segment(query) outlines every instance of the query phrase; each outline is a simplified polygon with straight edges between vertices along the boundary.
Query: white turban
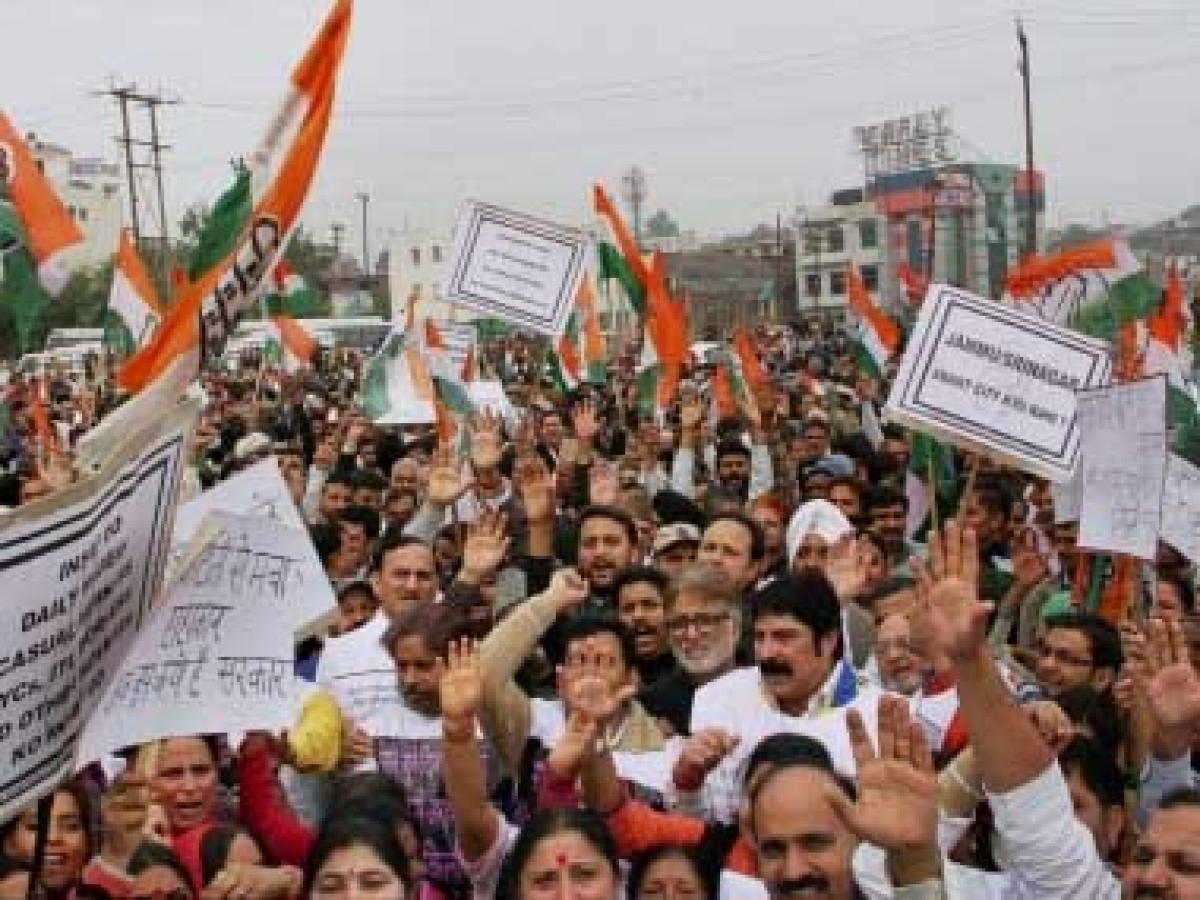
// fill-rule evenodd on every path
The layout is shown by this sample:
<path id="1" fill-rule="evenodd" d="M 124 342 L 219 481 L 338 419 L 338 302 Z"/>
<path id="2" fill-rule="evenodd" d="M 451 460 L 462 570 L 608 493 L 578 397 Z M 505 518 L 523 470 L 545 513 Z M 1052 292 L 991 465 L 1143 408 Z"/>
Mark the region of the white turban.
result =
<path id="1" fill-rule="evenodd" d="M 826 500 L 816 499 L 802 504 L 793 515 L 787 527 L 786 536 L 787 561 L 789 569 L 794 562 L 804 540 L 809 534 L 816 534 L 824 539 L 830 546 L 847 533 L 854 533 L 854 527 L 838 507 Z"/>

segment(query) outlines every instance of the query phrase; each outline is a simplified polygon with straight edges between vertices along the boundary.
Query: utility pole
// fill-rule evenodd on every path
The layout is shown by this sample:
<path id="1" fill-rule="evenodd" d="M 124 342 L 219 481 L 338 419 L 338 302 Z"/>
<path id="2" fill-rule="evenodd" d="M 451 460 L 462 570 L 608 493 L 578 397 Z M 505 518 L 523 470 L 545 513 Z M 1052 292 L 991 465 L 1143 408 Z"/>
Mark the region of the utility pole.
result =
<path id="1" fill-rule="evenodd" d="M 156 189 L 155 217 L 159 220 L 158 237 L 159 249 L 158 258 L 160 279 L 165 287 L 170 281 L 169 225 L 167 221 L 163 175 L 162 151 L 172 148 L 160 140 L 158 117 L 158 107 L 178 104 L 178 100 L 164 98 L 158 94 L 139 91 L 135 83 L 121 87 L 112 87 L 97 94 L 117 100 L 120 110 L 122 133 L 116 140 L 123 148 L 130 208 L 130 224 L 134 234 L 135 246 L 142 250 L 144 236 L 142 231 L 135 174 L 137 170 L 151 170 L 154 174 Z M 130 104 L 140 105 L 145 109 L 148 119 L 149 139 L 135 137 L 131 125 Z M 150 150 L 149 162 L 135 160 L 135 148 Z"/>
<path id="2" fill-rule="evenodd" d="M 333 223 L 330 227 L 332 235 L 334 248 L 334 262 L 341 256 L 341 250 L 342 236 L 346 226 L 340 223 Z"/>
<path id="3" fill-rule="evenodd" d="M 362 228 L 362 252 L 364 277 L 369 279 L 371 276 L 370 258 L 368 250 L 368 224 L 367 209 L 370 195 L 365 192 L 357 192 L 356 197 L 361 204 L 362 210 L 361 214 Z"/>
<path id="4" fill-rule="evenodd" d="M 1032 122 L 1029 42 L 1020 17 L 1016 21 L 1018 42 L 1021 54 L 1020 69 L 1023 85 L 1023 98 L 1025 129 L 1025 145 L 1027 189 L 1027 210 L 1025 244 L 1026 255 L 1032 256 L 1036 251 L 1037 217 Z"/>
<path id="5" fill-rule="evenodd" d="M 782 235 L 782 218 L 781 213 L 777 211 L 775 235 L 775 255 L 774 294 L 771 313 L 772 322 L 777 322 L 779 318 L 779 312 L 782 293 L 783 280 L 782 275 L 783 254 Z"/>
<path id="6" fill-rule="evenodd" d="M 625 197 L 632 209 L 635 242 L 640 249 L 642 244 L 641 229 L 641 210 L 647 194 L 646 175 L 640 167 L 635 165 L 630 168 L 623 177 L 622 181 Z"/>

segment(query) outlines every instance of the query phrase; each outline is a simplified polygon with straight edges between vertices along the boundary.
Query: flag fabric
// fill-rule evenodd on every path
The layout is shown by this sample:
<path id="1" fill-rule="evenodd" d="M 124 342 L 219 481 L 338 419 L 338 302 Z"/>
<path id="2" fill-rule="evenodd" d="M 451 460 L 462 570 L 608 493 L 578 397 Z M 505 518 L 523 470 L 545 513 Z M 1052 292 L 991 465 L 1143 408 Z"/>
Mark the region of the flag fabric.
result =
<path id="1" fill-rule="evenodd" d="M 278 349 L 277 354 L 286 372 L 294 372 L 310 364 L 319 347 L 318 341 L 302 320 L 283 313 L 271 315 L 269 322 L 269 340 L 274 342 Z"/>
<path id="2" fill-rule="evenodd" d="M 609 240 L 600 240 L 597 245 L 597 276 L 603 282 L 616 281 L 622 286 L 636 314 L 642 318 L 646 313 L 648 288 L 650 272 L 633 236 L 603 186 L 598 184 L 593 187 L 593 201 L 594 209 L 604 222 L 609 233 Z"/>
<path id="3" fill-rule="evenodd" d="M 596 300 L 595 288 L 591 274 L 586 272 L 577 291 L 574 308 L 568 318 L 564 333 L 560 336 L 551 353 L 550 362 L 553 376 L 559 387 L 564 393 L 575 389 L 581 383 L 603 384 L 607 380 L 605 340 L 600 328 Z"/>
<path id="4" fill-rule="evenodd" d="M 286 259 L 281 259 L 275 267 L 273 275 L 273 290 L 278 297 L 281 310 L 284 314 L 299 318 L 307 318 L 318 317 L 322 310 L 321 297 L 302 275 L 295 271 Z"/>
<path id="5" fill-rule="evenodd" d="M 119 318 L 129 337 L 129 347 L 134 348 L 141 346 L 147 341 L 162 314 L 162 309 L 153 283 L 143 261 L 138 253 L 130 230 L 123 229 L 120 236 L 107 309 Z"/>
<path id="6" fill-rule="evenodd" d="M 936 506 L 941 521 L 954 514 L 957 500 L 958 481 L 953 448 L 920 431 L 912 431 L 908 469 L 906 474 L 905 491 L 908 502 L 906 537 L 911 539 L 922 534 L 932 522 L 931 514 Z"/>
<path id="7" fill-rule="evenodd" d="M 33 349 L 34 330 L 49 299 L 39 279 L 35 262 L 27 248 L 25 231 L 13 204 L 6 200 L 6 183 L 0 178 L 0 297 L 13 318 L 17 334 L 18 351 L 22 354 Z"/>
<path id="8" fill-rule="evenodd" d="M 873 301 L 856 266 L 852 263 L 847 269 L 847 281 L 849 305 L 857 317 L 856 355 L 859 368 L 877 379 L 883 379 L 888 362 L 899 348 L 901 337 L 900 328 Z"/>
<path id="9" fill-rule="evenodd" d="M 748 329 L 741 325 L 736 331 L 733 343 L 733 349 L 737 356 L 742 374 L 748 387 L 751 396 L 756 397 L 764 393 L 772 391 L 772 385 L 771 378 L 760 360 L 753 337 Z"/>
<path id="10" fill-rule="evenodd" d="M 1123 327 L 1145 318 L 1160 305 L 1161 291 L 1148 276 L 1127 243 L 1122 240 L 1105 239 L 1068 248 L 1052 256 L 1036 256 L 1027 259 L 1007 277 L 1003 302 L 1031 310 L 1048 320 L 1115 344 Z"/>
<path id="11" fill-rule="evenodd" d="M 470 397 L 469 386 L 464 382 L 462 369 L 455 365 L 450 349 L 435 321 L 426 317 L 422 331 L 423 341 L 412 349 L 417 352 L 423 349 L 437 402 L 445 407 L 441 415 L 468 416 L 474 413 L 474 405 Z"/>
<path id="12" fill-rule="evenodd" d="M 915 271 L 907 262 L 902 262 L 897 269 L 897 275 L 905 294 L 907 301 L 914 306 L 921 306 L 929 286 L 929 279 Z"/>
<path id="13" fill-rule="evenodd" d="M 49 180 L 38 167 L 26 143 L 4 113 L 0 110 L 0 182 L 6 182 L 8 195 L 24 228 L 26 245 L 35 262 L 40 283 L 49 296 L 58 296 L 70 278 L 73 268 L 68 259 L 70 249 L 83 242 L 84 236 L 66 207 L 54 192 Z"/>
<path id="14" fill-rule="evenodd" d="M 206 267 L 182 290 L 151 343 L 128 360 L 119 373 L 120 384 L 136 392 L 169 374 L 169 388 L 164 393 L 178 395 L 197 374 L 204 357 L 218 357 L 238 319 L 253 302 L 282 254 L 313 180 L 331 120 L 337 78 L 351 23 L 352 0 L 338 0 L 290 78 L 291 92 L 255 154 L 253 169 L 274 175 L 263 180 L 266 187 L 232 248 Z M 279 150 L 288 134 L 286 151 Z"/>
<path id="15" fill-rule="evenodd" d="M 362 399 L 365 414 L 376 424 L 410 424 L 433 423 L 437 420 L 433 382 L 420 353 L 411 347 L 406 347 L 405 332 L 397 327 L 389 335 L 377 353 L 367 361 L 364 369 Z"/>
<path id="16" fill-rule="evenodd" d="M 209 213 L 197 242 L 197 246 L 188 262 L 187 281 L 196 281 L 206 272 L 221 262 L 237 245 L 238 240 L 250 220 L 254 206 L 251 171 L 245 166 L 240 164 L 236 168 L 234 181 L 220 196 Z"/>

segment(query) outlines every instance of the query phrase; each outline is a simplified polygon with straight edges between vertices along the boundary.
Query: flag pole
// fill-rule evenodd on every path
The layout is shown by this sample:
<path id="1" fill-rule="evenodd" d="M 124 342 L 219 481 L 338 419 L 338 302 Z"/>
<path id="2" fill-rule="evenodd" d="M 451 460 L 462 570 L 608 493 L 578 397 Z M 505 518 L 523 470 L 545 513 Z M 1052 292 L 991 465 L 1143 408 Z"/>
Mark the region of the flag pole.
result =
<path id="1" fill-rule="evenodd" d="M 927 453 L 927 476 L 929 484 L 930 498 L 930 512 L 931 522 L 934 532 L 940 533 L 940 520 L 938 508 L 937 488 L 934 453 Z"/>

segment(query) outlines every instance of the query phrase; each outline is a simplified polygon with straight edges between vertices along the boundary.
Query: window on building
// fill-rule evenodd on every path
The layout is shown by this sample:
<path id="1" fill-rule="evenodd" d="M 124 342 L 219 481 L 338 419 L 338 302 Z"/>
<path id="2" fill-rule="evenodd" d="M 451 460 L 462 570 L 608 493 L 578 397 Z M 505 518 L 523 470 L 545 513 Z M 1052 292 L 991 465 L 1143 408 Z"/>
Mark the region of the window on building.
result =
<path id="1" fill-rule="evenodd" d="M 865 265 L 860 267 L 860 271 L 863 282 L 868 291 L 877 292 L 879 288 L 879 269 L 877 265 Z"/>
<path id="2" fill-rule="evenodd" d="M 821 237 L 820 232 L 815 229 L 810 228 L 806 228 L 804 235 L 804 250 L 805 254 L 814 255 L 820 252 L 821 244 Z"/>
<path id="3" fill-rule="evenodd" d="M 808 298 L 818 298 L 821 294 L 822 287 L 820 274 L 816 271 L 805 273 L 805 293 Z"/>
<path id="4" fill-rule="evenodd" d="M 859 236 L 860 246 L 864 249 L 874 249 L 878 247 L 878 231 L 877 222 L 873 220 L 859 222 Z"/>
<path id="5" fill-rule="evenodd" d="M 433 263 L 440 263 L 442 256 L 440 245 L 433 245 L 431 249 L 431 258 Z"/>
<path id="6" fill-rule="evenodd" d="M 844 236 L 842 228 L 839 224 L 829 228 L 825 237 L 827 251 L 833 253 L 844 251 Z"/>
<path id="7" fill-rule="evenodd" d="M 411 251 L 412 262 L 414 266 L 420 266 L 421 262 L 421 253 L 420 248 L 414 246 Z"/>
<path id="8" fill-rule="evenodd" d="M 834 271 L 830 273 L 830 294 L 833 296 L 844 296 L 846 292 L 846 273 L 843 271 Z"/>
<path id="9" fill-rule="evenodd" d="M 79 221 L 84 222 L 88 222 L 88 210 L 84 207 L 79 207 L 78 210 L 78 215 Z"/>

